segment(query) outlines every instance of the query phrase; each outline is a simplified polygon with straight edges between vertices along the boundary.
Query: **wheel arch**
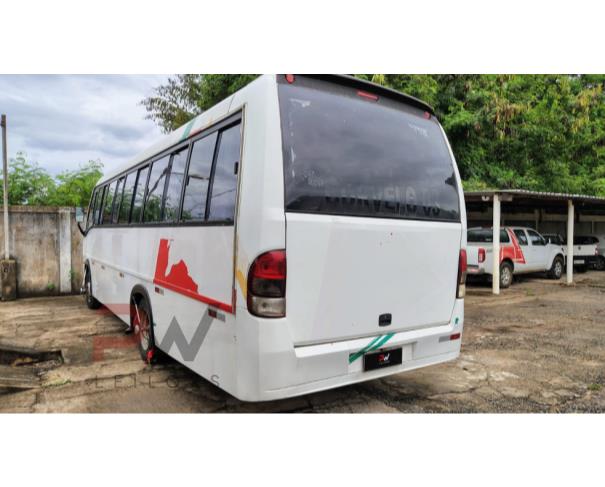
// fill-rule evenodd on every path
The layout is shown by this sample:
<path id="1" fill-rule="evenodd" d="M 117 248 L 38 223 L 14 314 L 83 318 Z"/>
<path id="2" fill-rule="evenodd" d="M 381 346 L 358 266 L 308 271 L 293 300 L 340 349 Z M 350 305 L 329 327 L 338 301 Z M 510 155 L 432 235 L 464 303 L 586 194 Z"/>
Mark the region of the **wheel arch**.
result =
<path id="1" fill-rule="evenodd" d="M 514 263 L 511 258 L 505 257 L 507 258 L 502 259 L 501 263 L 500 263 L 501 265 L 506 263 L 510 265 L 514 273 L 515 265 L 514 267 Z"/>
<path id="2" fill-rule="evenodd" d="M 150 308 L 151 308 L 151 302 L 149 294 L 146 288 L 140 284 L 136 284 L 131 290 L 129 302 L 132 302 L 133 298 L 137 296 L 144 298 L 147 302 Z"/>

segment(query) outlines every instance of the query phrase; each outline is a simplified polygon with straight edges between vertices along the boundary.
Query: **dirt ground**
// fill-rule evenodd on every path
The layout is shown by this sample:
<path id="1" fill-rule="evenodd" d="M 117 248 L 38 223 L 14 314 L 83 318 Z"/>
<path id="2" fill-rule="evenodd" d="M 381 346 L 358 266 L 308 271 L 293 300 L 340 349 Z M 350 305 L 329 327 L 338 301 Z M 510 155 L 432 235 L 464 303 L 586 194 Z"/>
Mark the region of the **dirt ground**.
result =
<path id="1" fill-rule="evenodd" d="M 0 347 L 25 347 L 62 352 L 63 364 L 54 356 L 15 359 L 6 353 L 0 363 L 0 412 L 351 412 L 605 412 L 605 271 L 577 275 L 574 287 L 540 278 L 525 278 L 497 297 L 490 295 L 490 287 L 478 285 L 467 288 L 466 318 L 461 357 L 456 361 L 361 384 L 287 400 L 258 404 L 242 403 L 172 360 L 150 367 L 141 361 L 136 350 L 124 337 L 122 324 L 110 314 L 89 311 L 79 296 L 31 299 L 0 304 Z M 94 354 L 95 342 L 114 339 L 115 349 L 105 351 L 102 357 Z"/>

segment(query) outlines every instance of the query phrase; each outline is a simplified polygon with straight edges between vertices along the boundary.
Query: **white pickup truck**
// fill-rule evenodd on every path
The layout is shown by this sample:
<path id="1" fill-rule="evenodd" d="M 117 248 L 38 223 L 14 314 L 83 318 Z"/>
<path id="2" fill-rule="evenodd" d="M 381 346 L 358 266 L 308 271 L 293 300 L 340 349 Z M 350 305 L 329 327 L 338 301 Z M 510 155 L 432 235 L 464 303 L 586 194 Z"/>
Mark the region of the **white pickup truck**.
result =
<path id="1" fill-rule="evenodd" d="M 589 268 L 599 268 L 599 264 L 602 264 L 602 258 L 599 254 L 598 243 L 599 245 L 599 240 L 596 236 L 579 235 L 574 237 L 574 268 L 575 268 L 582 272 L 586 271 Z"/>
<path id="2" fill-rule="evenodd" d="M 598 247 L 599 242 L 599 238 L 595 236 L 574 236 L 574 269 L 579 272 L 584 272 L 589 268 L 594 268 L 598 270 L 605 270 L 605 258 Z M 567 262 L 567 246 L 564 238 L 558 234 L 544 234 L 544 236 L 549 243 L 554 243 L 563 246 L 565 253 L 566 264 Z"/>
<path id="3" fill-rule="evenodd" d="M 500 288 L 508 288 L 512 283 L 514 274 L 547 272 L 549 277 L 555 279 L 561 279 L 565 266 L 564 250 L 562 246 L 549 243 L 539 233 L 532 229 L 521 227 L 503 227 L 500 233 Z M 493 248 L 493 230 L 489 228 L 477 227 L 468 230 L 467 239 L 467 246 L 468 276 L 492 276 Z"/>

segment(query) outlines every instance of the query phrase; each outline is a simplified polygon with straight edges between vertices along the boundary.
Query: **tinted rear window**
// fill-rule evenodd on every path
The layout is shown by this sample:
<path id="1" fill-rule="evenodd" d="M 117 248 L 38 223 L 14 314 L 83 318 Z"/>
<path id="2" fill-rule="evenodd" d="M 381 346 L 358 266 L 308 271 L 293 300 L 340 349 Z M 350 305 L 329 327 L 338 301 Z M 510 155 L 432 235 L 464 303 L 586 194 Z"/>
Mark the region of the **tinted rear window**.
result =
<path id="1" fill-rule="evenodd" d="M 453 221 L 460 221 L 459 197 L 452 159 L 441 130 L 434 118 L 426 119 L 422 111 L 410 106 L 384 98 L 374 101 L 358 95 L 356 89 L 298 76 L 294 85 L 279 83 L 279 91 L 283 144 L 285 181 L 285 203 L 287 211 L 373 217 Z"/>
<path id="2" fill-rule="evenodd" d="M 577 245 L 589 245 L 596 244 L 598 243 L 598 239 L 594 237 L 588 236 L 578 236 L 574 237 L 574 244 Z"/>
<path id="3" fill-rule="evenodd" d="M 467 235 L 467 241 L 474 243 L 493 243 L 493 233 L 492 229 L 469 229 Z M 502 229 L 500 232 L 500 243 L 509 243 L 510 239 L 506 230 Z"/>

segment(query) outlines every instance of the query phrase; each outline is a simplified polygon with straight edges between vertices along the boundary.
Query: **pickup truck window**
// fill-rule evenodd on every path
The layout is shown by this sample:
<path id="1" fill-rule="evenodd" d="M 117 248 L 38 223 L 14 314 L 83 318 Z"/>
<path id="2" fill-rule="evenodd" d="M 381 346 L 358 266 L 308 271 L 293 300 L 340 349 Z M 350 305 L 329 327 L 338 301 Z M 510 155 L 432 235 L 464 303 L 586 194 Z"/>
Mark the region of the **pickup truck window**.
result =
<path id="1" fill-rule="evenodd" d="M 574 237 L 574 244 L 577 245 L 587 245 L 598 244 L 598 239 L 594 237 L 588 236 L 576 236 L 578 237 Z"/>
<path id="2" fill-rule="evenodd" d="M 481 228 L 479 229 L 472 229 L 468 230 L 467 239 L 468 242 L 479 243 L 493 243 L 493 233 L 492 229 Z M 502 229 L 500 232 L 500 243 L 510 243 L 510 238 L 506 230 Z"/>
<path id="3" fill-rule="evenodd" d="M 527 232 L 531 241 L 532 245 L 537 246 L 543 246 L 547 245 L 545 240 L 540 234 L 536 232 L 531 230 L 527 230 Z"/>
<path id="4" fill-rule="evenodd" d="M 514 232 L 521 246 L 527 246 L 528 244 L 527 235 L 526 237 L 525 231 L 520 229 L 515 229 Z"/>

